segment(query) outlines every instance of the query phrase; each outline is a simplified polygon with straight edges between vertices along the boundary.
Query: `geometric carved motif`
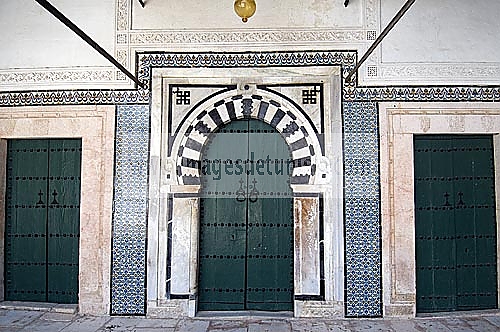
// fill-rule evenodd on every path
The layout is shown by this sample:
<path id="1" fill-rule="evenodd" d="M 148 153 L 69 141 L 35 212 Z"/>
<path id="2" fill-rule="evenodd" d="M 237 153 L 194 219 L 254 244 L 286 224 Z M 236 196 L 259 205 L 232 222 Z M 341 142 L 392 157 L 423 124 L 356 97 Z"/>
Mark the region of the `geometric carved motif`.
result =
<path id="1" fill-rule="evenodd" d="M 317 96 L 320 91 L 321 93 L 321 90 L 316 90 L 316 85 L 313 89 L 309 90 L 302 90 L 302 103 L 305 104 L 317 104 Z"/>
<path id="2" fill-rule="evenodd" d="M 190 100 L 191 92 L 187 90 L 185 91 L 179 89 L 181 88 L 177 87 L 176 86 L 176 90 L 172 91 L 174 92 L 172 93 L 176 95 L 175 102 L 176 105 L 189 105 L 191 101 Z"/>

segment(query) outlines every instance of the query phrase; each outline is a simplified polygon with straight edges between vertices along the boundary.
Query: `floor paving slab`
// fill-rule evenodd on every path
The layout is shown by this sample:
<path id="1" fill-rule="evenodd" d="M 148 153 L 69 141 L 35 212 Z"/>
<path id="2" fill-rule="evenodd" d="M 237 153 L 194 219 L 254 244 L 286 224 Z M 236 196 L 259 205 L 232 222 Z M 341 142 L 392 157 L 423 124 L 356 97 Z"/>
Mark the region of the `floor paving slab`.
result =
<path id="1" fill-rule="evenodd" d="M 354 327 L 355 331 L 364 331 L 368 332 L 385 331 L 393 331 L 388 320 L 378 319 L 356 319 L 358 320 L 354 320 L 350 321 L 350 327 Z"/>
<path id="2" fill-rule="evenodd" d="M 180 320 L 175 329 L 176 332 L 203 332 L 208 331 L 209 326 L 211 321 L 207 320 L 191 320 L 185 319 L 187 320 Z"/>
<path id="3" fill-rule="evenodd" d="M 47 312 L 40 316 L 39 319 L 48 321 L 63 322 L 69 322 L 73 321 L 76 317 L 76 316 L 77 315 L 68 313 L 52 312 Z"/>
<path id="4" fill-rule="evenodd" d="M 97 331 L 107 323 L 111 318 L 109 317 L 79 316 L 70 324 L 64 328 L 61 332 L 93 332 Z"/>
<path id="5" fill-rule="evenodd" d="M 177 325 L 179 320 L 177 319 L 163 319 L 153 318 L 155 319 L 147 318 L 135 318 L 136 325 L 134 325 L 138 328 L 175 328 Z"/>
<path id="6" fill-rule="evenodd" d="M 15 310 L 0 310 L 0 327 L 10 327 L 14 328 L 16 327 L 21 328 L 31 323 L 36 320 L 43 315 L 43 312 L 37 311 Z"/>
<path id="7" fill-rule="evenodd" d="M 500 330 L 500 315 L 496 316 L 492 316 L 488 315 L 489 316 L 483 316 L 484 319 L 495 326 Z"/>
<path id="8" fill-rule="evenodd" d="M 468 323 L 468 321 L 463 319 L 457 318 L 443 318 L 443 319 L 439 321 L 441 322 L 448 328 L 455 332 L 471 332 L 475 331 Z"/>
<path id="9" fill-rule="evenodd" d="M 434 318 L 430 318 L 428 319 L 421 319 L 417 320 L 417 326 L 424 331 L 433 332 L 448 332 L 453 331 L 447 327 L 440 321 Z"/>
<path id="10" fill-rule="evenodd" d="M 252 323 L 248 325 L 248 332 L 289 332 L 291 331 L 291 327 L 290 323 L 286 322 L 259 322 L 257 323 Z"/>
<path id="11" fill-rule="evenodd" d="M 16 332 L 20 331 L 20 328 L 12 327 L 0 327 L 0 332 Z"/>
<path id="12" fill-rule="evenodd" d="M 70 322 L 72 321 L 52 321 L 40 319 L 37 319 L 32 322 L 18 331 L 27 332 L 58 332 L 62 331 L 65 327 L 72 323 Z"/>
<path id="13" fill-rule="evenodd" d="M 140 318 L 130 317 L 112 317 L 105 325 L 101 327 L 98 331 L 115 332 L 133 332 Z"/>
<path id="14" fill-rule="evenodd" d="M 499 331 L 498 327 L 486 320 L 478 317 L 476 317 L 471 319 L 467 320 L 468 325 L 472 326 L 473 331 L 484 332 L 497 332 Z"/>
<path id="15" fill-rule="evenodd" d="M 355 323 L 350 320 L 337 319 L 335 320 L 327 320 L 325 321 L 328 329 L 325 331 L 332 332 L 338 332 L 355 331 Z"/>
<path id="16" fill-rule="evenodd" d="M 418 327 L 415 321 L 410 319 L 394 319 L 396 320 L 391 320 L 389 323 L 393 331 L 398 331 L 410 332 L 419 331 L 423 332 L 424 330 Z"/>
<path id="17" fill-rule="evenodd" d="M 300 320 L 296 319 L 298 320 L 293 320 L 289 323 L 291 323 L 291 330 L 295 332 L 301 332 L 322 331 L 330 331 L 330 330 L 326 323 L 322 321 L 318 321 L 309 319 L 304 320 Z M 350 331 L 348 330 L 339 330 L 342 331 Z"/>

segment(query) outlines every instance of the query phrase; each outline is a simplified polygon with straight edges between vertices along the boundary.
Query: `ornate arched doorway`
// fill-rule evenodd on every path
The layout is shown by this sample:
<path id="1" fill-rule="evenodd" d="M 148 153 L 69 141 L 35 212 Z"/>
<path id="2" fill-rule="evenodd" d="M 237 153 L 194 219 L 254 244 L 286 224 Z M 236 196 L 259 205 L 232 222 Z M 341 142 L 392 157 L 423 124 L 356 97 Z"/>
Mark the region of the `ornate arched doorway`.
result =
<path id="1" fill-rule="evenodd" d="M 164 81 L 162 102 L 157 98 L 152 111 L 150 186 L 150 205 L 148 226 L 148 314 L 162 317 L 195 316 L 197 311 L 228 310 L 293 311 L 294 316 L 313 316 L 342 312 L 342 173 L 340 115 L 333 81 L 301 84 L 268 85 L 242 82 L 228 85 L 215 78 L 202 80 L 219 83 L 210 85 L 190 84 L 169 78 Z M 259 124 L 261 138 L 252 155 L 245 135 L 231 135 L 231 131 L 243 130 L 230 126 Z M 272 248 L 266 243 L 280 243 L 278 252 L 269 253 Z M 282 154 L 267 150 L 275 144 L 281 147 Z M 229 182 L 222 181 L 221 173 L 234 176 Z M 316 93 L 315 103 L 301 97 Z M 279 191 L 282 203 L 272 202 Z M 269 189 L 279 180 L 284 187 Z M 207 204 L 214 195 L 219 195 L 215 203 Z M 214 140 L 227 136 L 221 145 Z M 339 248 L 333 252 L 333 238 Z M 286 216 L 287 224 L 277 220 Z M 287 208 L 278 206 L 285 201 Z M 220 154 L 206 155 L 218 150 Z M 266 221 L 265 212 L 271 215 Z M 259 172 L 272 175 L 261 176 Z M 207 184 L 207 175 L 212 182 Z"/>
<path id="2" fill-rule="evenodd" d="M 199 260 L 198 281 L 198 310 L 248 310 L 293 311 L 293 236 L 294 224 L 292 191 L 290 185 L 290 177 L 294 165 L 288 145 L 276 129 L 260 120 L 247 118 L 230 122 L 211 134 L 202 151 L 201 168 Z"/>

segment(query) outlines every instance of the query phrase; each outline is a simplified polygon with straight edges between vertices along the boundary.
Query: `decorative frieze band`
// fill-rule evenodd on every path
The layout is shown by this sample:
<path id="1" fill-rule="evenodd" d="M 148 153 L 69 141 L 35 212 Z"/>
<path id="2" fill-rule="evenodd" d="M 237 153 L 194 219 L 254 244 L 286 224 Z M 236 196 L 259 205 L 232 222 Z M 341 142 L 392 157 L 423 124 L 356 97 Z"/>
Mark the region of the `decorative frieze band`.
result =
<path id="1" fill-rule="evenodd" d="M 113 80 L 113 70 L 92 70 L 52 70 L 48 71 L 44 70 L 36 71 L 37 70 L 14 71 L 0 71 L 0 85 L 8 85 L 13 86 L 27 84 L 44 84 L 65 83 L 70 82 L 74 83 L 103 82 L 109 82 Z"/>
<path id="2" fill-rule="evenodd" d="M 344 76 L 355 66 L 357 55 L 354 51 L 291 51 L 289 52 L 223 52 L 205 53 L 201 52 L 183 53 L 152 52 L 139 54 L 138 60 L 139 64 L 138 74 L 141 81 L 149 84 L 153 68 L 200 68 L 204 67 L 217 68 L 286 66 L 341 66 Z M 343 93 L 343 101 L 488 101 L 500 101 L 500 86 L 396 86 L 374 87 L 359 87 L 352 83 L 344 84 Z M 0 106 L 18 106 L 72 104 L 145 104 L 150 102 L 150 93 L 146 90 L 72 90 L 20 91 L 0 92 Z M 110 71 L 109 75 L 113 76 L 115 71 Z M 26 79 L 31 76 L 27 73 Z"/>
<path id="3" fill-rule="evenodd" d="M 491 102 L 500 100 L 500 86 L 408 86 L 404 87 L 390 86 L 385 87 L 348 87 L 344 89 L 344 100 L 349 101 L 368 101 L 372 102 L 377 101 L 476 101 Z"/>
<path id="4" fill-rule="evenodd" d="M 227 31 L 155 31 L 157 32 L 143 31 L 131 32 L 130 37 L 130 45 L 136 45 L 181 44 L 218 44 L 231 43 L 236 44 L 261 43 L 307 42 L 358 42 L 365 41 L 367 33 L 363 30 L 331 30 L 319 29 L 297 30 L 286 29 L 288 30 L 269 30 Z"/>
<path id="5" fill-rule="evenodd" d="M 57 91 L 39 91 L 17 92 L 10 92 L 0 93 L 0 106 L 21 106 L 54 105 L 76 105 L 99 104 L 148 104 L 150 99 L 149 91 L 141 90 L 137 91 L 133 90 L 79 90 Z"/>

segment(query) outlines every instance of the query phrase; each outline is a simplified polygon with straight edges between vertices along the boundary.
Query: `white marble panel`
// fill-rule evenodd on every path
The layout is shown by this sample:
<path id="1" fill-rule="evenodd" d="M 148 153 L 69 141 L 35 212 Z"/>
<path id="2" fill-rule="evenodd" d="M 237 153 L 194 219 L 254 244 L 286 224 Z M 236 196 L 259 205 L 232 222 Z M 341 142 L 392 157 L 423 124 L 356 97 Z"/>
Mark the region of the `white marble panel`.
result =
<path id="1" fill-rule="evenodd" d="M 295 218 L 294 233 L 294 290 L 296 295 L 302 294 L 307 295 L 320 295 L 320 289 L 319 239 L 319 198 L 302 198 L 296 197 L 294 200 L 294 220 Z"/>
<path id="2" fill-rule="evenodd" d="M 197 248 L 197 243 L 192 241 L 193 232 L 197 234 L 196 230 L 192 227 L 197 224 L 198 214 L 198 198 L 180 198 L 174 198 L 173 206 L 172 233 L 171 275 L 171 294 L 190 294 L 192 284 L 191 279 L 196 280 L 196 269 L 194 263 L 196 264 Z M 195 256 L 192 255 L 194 250 Z"/>

